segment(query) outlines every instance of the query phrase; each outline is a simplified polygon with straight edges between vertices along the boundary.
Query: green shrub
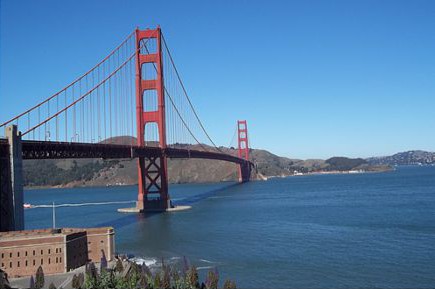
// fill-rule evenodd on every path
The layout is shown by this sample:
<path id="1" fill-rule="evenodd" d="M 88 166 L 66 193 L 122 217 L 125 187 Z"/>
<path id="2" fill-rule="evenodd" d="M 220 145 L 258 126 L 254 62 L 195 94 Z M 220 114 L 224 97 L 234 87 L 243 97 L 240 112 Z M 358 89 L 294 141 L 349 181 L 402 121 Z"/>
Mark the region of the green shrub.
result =
<path id="1" fill-rule="evenodd" d="M 38 289 L 40 289 L 44 287 L 45 281 L 43 270 L 44 269 L 40 266 L 39 266 L 36 272 L 35 288 Z"/>
<path id="2" fill-rule="evenodd" d="M 118 263 L 113 270 L 102 270 L 99 274 L 92 262 L 86 265 L 86 278 L 84 284 L 79 285 L 80 281 L 80 276 L 74 275 L 73 279 L 74 287 L 90 289 L 138 289 L 142 288 L 147 289 L 200 289 L 204 288 L 211 289 L 218 289 L 219 274 L 216 269 L 212 271 L 208 272 L 205 283 L 200 284 L 197 270 L 195 266 L 190 266 L 185 260 L 185 268 L 181 274 L 178 268 L 167 265 L 162 260 L 162 265 L 161 270 L 153 274 L 146 265 L 139 265 L 135 263 L 130 263 L 130 267 L 126 267 L 129 271 L 123 276 L 124 270 L 117 271 Z M 227 280 L 224 284 L 224 289 L 237 289 L 234 282 Z"/>
<path id="3" fill-rule="evenodd" d="M 191 266 L 189 270 L 188 269 L 186 279 L 188 286 L 188 288 L 199 288 L 199 279 L 197 270 L 195 266 Z"/>
<path id="4" fill-rule="evenodd" d="M 122 273 L 124 269 L 122 262 L 119 258 L 116 263 L 115 270 L 120 273 Z"/>
<path id="5" fill-rule="evenodd" d="M 74 273 L 72 280 L 72 287 L 75 289 L 79 289 L 80 287 L 78 284 L 78 276 L 75 274 Z"/>
<path id="6" fill-rule="evenodd" d="M 205 285 L 207 289 L 217 289 L 218 287 L 219 275 L 217 271 L 217 270 L 213 271 L 210 271 L 208 272 L 206 280 Z"/>
<path id="7" fill-rule="evenodd" d="M 224 284 L 223 288 L 226 289 L 237 289 L 235 282 L 234 282 L 230 280 L 226 280 L 224 283 Z"/>
<path id="8" fill-rule="evenodd" d="M 30 277 L 29 284 L 29 288 L 31 289 L 35 289 L 35 283 L 33 275 Z"/>

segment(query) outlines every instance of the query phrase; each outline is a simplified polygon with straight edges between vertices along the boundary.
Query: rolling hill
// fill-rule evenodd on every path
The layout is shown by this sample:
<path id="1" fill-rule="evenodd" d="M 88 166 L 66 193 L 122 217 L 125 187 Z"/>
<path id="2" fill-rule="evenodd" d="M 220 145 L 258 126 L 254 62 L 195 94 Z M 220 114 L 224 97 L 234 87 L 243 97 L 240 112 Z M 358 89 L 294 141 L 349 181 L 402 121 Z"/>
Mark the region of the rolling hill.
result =
<path id="1" fill-rule="evenodd" d="M 85 186 L 128 185 L 137 183 L 137 161 L 133 159 L 104 160 L 98 159 L 69 159 L 65 160 L 24 160 L 24 178 L 26 187 L 62 187 Z M 253 172 L 253 179 L 263 179 L 273 176 L 279 176 L 283 177 L 301 173 L 359 170 L 371 171 L 385 170 L 389 168 L 382 164 L 371 164 L 365 160 L 337 157 L 325 160 L 314 159 L 310 160 L 293 159 L 277 156 L 265 150 L 250 149 L 251 160 L 257 165 L 257 170 Z M 222 161 L 193 159 L 169 159 L 168 166 L 169 182 L 174 183 L 209 182 L 232 181 L 237 180 L 238 174 L 238 167 L 234 164 Z M 103 141 L 104 143 L 123 144 L 135 144 L 136 140 L 131 137 L 118 137 Z M 237 149 L 220 147 L 221 150 L 233 155 L 237 155 Z M 179 144 L 176 146 L 193 149 L 198 149 L 200 145 L 191 145 Z M 155 143 L 149 143 L 146 145 L 155 145 Z"/>

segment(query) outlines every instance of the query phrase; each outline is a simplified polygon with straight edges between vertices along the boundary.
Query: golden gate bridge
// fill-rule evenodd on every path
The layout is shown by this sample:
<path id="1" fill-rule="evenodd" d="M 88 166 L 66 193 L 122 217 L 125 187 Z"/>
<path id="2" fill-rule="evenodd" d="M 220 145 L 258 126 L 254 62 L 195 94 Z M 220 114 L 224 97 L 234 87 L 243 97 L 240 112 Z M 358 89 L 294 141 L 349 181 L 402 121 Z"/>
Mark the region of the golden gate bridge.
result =
<path id="1" fill-rule="evenodd" d="M 136 158 L 138 162 L 138 197 L 136 207 L 140 212 L 165 211 L 171 206 L 168 185 L 168 175 L 167 162 L 168 158 L 195 158 L 228 161 L 238 165 L 239 181 L 246 182 L 250 180 L 253 164 L 249 159 L 249 149 L 247 124 L 245 120 L 237 121 L 238 143 L 238 155 L 233 155 L 223 150 L 216 145 L 205 128 L 194 107 L 181 78 L 160 27 L 154 29 L 136 30 L 95 66 L 59 91 L 22 113 L 0 124 L 0 132 L 5 131 L 5 137 L 0 139 L 0 231 L 19 230 L 24 228 L 22 159 L 101 158 L 105 159 L 124 158 Z M 124 141 L 119 144 L 120 136 Z"/>

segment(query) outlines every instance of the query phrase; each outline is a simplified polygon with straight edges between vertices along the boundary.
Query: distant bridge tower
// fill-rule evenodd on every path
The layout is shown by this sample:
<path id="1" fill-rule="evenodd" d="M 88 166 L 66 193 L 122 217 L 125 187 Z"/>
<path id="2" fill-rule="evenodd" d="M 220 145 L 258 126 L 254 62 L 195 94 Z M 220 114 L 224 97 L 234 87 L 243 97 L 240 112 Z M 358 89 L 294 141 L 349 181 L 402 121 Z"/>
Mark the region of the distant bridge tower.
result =
<path id="1" fill-rule="evenodd" d="M 238 130 L 238 157 L 246 160 L 247 162 L 239 166 L 239 181 L 241 182 L 245 182 L 249 181 L 251 173 L 251 167 L 249 161 L 249 154 L 248 131 L 247 124 L 246 120 L 239 120 L 237 124 Z"/>
<path id="2" fill-rule="evenodd" d="M 161 35 L 160 26 L 153 30 L 136 30 L 136 103 L 137 131 L 137 145 L 141 147 L 146 146 L 146 142 L 151 140 L 145 140 L 147 126 L 153 123 L 157 125 L 158 131 L 158 143 L 160 148 L 164 149 L 167 147 L 166 138 L 165 109 L 162 54 Z M 151 157 L 138 157 L 138 194 L 137 209 L 145 211 L 163 211 L 167 209 L 169 204 L 167 164 L 167 158 L 164 152 Z M 153 111 L 144 111 L 144 99 L 145 95 L 157 98 L 157 108 Z M 155 79 L 143 79 L 143 70 L 146 69 L 147 64 L 152 64 L 156 71 L 156 75 Z M 154 39 L 156 40 L 156 51 L 147 51 L 147 54 L 142 53 L 147 47 L 142 47 L 142 43 Z"/>

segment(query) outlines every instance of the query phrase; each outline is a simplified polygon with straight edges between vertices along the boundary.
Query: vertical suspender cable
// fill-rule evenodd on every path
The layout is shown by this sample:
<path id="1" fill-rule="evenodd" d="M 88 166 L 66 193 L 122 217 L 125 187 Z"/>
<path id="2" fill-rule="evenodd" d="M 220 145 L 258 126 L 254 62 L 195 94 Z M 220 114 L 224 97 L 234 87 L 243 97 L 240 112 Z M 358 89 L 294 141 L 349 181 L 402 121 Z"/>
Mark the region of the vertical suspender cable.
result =
<path id="1" fill-rule="evenodd" d="M 68 122 L 67 115 L 67 109 L 65 112 L 65 142 L 68 142 L 68 135 L 67 126 Z M 64 98 L 64 104 L 66 108 L 67 105 L 67 92 L 65 89 Z"/>

